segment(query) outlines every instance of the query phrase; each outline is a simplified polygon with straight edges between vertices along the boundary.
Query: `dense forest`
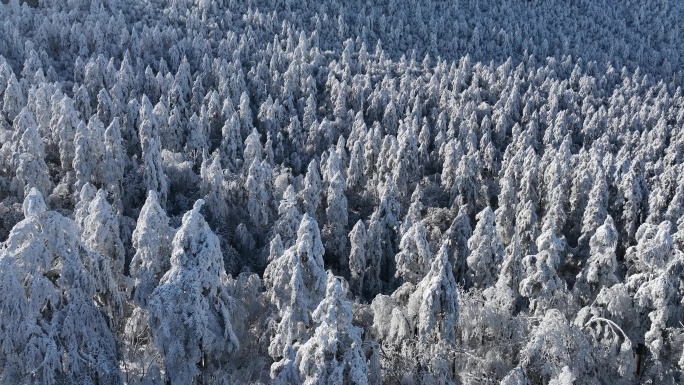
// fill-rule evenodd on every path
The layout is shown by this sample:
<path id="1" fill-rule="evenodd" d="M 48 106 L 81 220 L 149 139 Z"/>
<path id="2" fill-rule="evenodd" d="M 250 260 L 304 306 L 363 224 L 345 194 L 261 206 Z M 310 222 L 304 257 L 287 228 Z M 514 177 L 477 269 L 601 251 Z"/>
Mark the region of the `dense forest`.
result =
<path id="1" fill-rule="evenodd" d="M 498 0 L 280 1 L 194 0 L 4 0 L 0 5 L 0 384 L 184 385 L 189 384 L 440 384 L 677 384 L 684 381 L 684 82 L 684 2 L 669 0 Z"/>

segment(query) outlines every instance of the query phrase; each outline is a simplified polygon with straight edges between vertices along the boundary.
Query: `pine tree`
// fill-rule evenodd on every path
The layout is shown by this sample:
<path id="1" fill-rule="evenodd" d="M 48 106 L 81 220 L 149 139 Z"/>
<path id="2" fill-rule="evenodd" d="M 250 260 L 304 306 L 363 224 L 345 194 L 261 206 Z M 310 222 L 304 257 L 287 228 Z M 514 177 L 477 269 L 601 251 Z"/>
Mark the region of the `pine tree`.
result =
<path id="1" fill-rule="evenodd" d="M 266 228 L 270 222 L 272 213 L 271 206 L 272 202 L 271 195 L 271 169 L 265 161 L 260 161 L 255 158 L 249 169 L 245 184 L 245 188 L 248 193 L 248 197 L 247 210 L 254 224 L 259 227 Z"/>
<path id="2" fill-rule="evenodd" d="M 299 369 L 300 377 L 305 379 L 303 384 L 354 384 L 359 385 L 368 384 L 368 368 L 365 355 L 361 346 L 361 329 L 352 325 L 352 312 L 351 303 L 346 299 L 347 289 L 342 280 L 334 276 L 329 271 L 327 280 L 326 295 L 311 316 L 317 326 L 311 339 L 304 343 L 297 352 L 296 359 L 296 364 Z"/>
<path id="3" fill-rule="evenodd" d="M 520 181 L 518 193 L 518 202 L 516 216 L 516 226 L 520 234 L 520 240 L 525 254 L 532 254 L 536 253 L 535 241 L 539 235 L 539 228 L 537 212 L 539 199 L 537 190 L 538 180 L 538 158 L 533 149 L 529 146 L 526 151 L 522 167 L 523 168 L 522 177 Z"/>
<path id="4" fill-rule="evenodd" d="M 418 157 L 418 148 L 415 135 L 412 127 L 402 129 L 399 138 L 399 151 L 397 155 L 397 163 L 393 171 L 393 178 L 397 184 L 400 193 L 404 194 L 412 188 L 415 178 L 420 169 L 420 165 Z"/>
<path id="5" fill-rule="evenodd" d="M 67 171 L 71 169 L 75 153 L 74 141 L 75 141 L 76 130 L 79 124 L 78 118 L 78 114 L 75 109 L 74 104 L 72 99 L 65 95 L 59 102 L 58 114 L 53 114 L 50 124 L 51 131 L 57 139 L 59 151 L 59 156 L 62 170 Z M 57 107 L 53 104 L 53 110 Z"/>
<path id="6" fill-rule="evenodd" d="M 222 158 L 219 149 L 213 153 L 211 157 L 207 157 L 205 152 L 202 163 L 200 167 L 200 174 L 201 180 L 200 191 L 206 203 L 212 208 L 209 219 L 210 223 L 215 224 L 225 221 L 229 214 L 229 208 L 226 200 L 226 196 L 224 188 L 224 175 L 221 163 Z"/>
<path id="7" fill-rule="evenodd" d="M 454 373 L 453 364 L 448 358 L 448 353 L 456 344 L 456 326 L 458 322 L 459 314 L 458 293 L 455 280 L 453 276 L 446 245 L 443 244 L 432 262 L 429 273 L 416 285 L 415 291 L 409 295 L 406 311 L 409 321 L 417 332 L 418 343 L 413 350 L 417 357 L 418 365 L 416 373 L 411 373 L 423 383 L 453 383 L 451 379 Z"/>
<path id="8" fill-rule="evenodd" d="M 105 133 L 105 129 L 104 125 L 97 115 L 92 115 L 88 121 L 87 130 L 88 140 L 91 159 L 89 159 L 93 166 L 91 178 L 93 183 L 99 187 L 104 185 L 104 161 L 106 149 L 106 145 L 103 140 Z"/>
<path id="9" fill-rule="evenodd" d="M 285 357 L 283 360 L 274 363 L 271 367 L 270 375 L 271 377 L 271 383 L 274 385 L 300 385 L 301 381 L 299 377 L 299 373 L 295 365 L 295 354 L 291 346 L 286 350 Z"/>
<path id="10" fill-rule="evenodd" d="M 525 270 L 525 278 L 520 282 L 519 289 L 520 294 L 530 300 L 529 308 L 531 313 L 536 315 L 543 314 L 552 308 L 563 309 L 569 313 L 568 304 L 568 296 L 566 284 L 558 275 L 558 270 L 560 262 L 560 254 L 565 248 L 564 242 L 560 240 L 552 230 L 548 230 L 539 236 L 536 242 L 538 251 L 537 255 L 529 255 L 523 258 L 523 266 Z"/>
<path id="11" fill-rule="evenodd" d="M 243 156 L 244 164 L 251 166 L 255 159 L 260 162 L 263 158 L 262 154 L 263 150 L 259 134 L 255 127 L 250 135 L 245 139 Z"/>
<path id="12" fill-rule="evenodd" d="M 363 221 L 359 220 L 349 234 L 350 246 L 351 246 L 348 265 L 349 265 L 351 277 L 351 291 L 357 295 L 361 295 L 364 285 L 364 278 L 366 271 L 367 258 L 366 253 L 367 237 L 367 233 L 365 225 Z"/>
<path id="13" fill-rule="evenodd" d="M 631 243 L 636 237 L 636 232 L 645 219 L 646 209 L 644 205 L 644 201 L 648 196 L 647 186 L 643 176 L 642 165 L 638 160 L 634 160 L 631 165 L 629 170 L 622 180 L 620 187 L 625 198 L 621 219 L 623 223 L 623 232 L 620 237 Z"/>
<path id="14" fill-rule="evenodd" d="M 274 250 L 274 256 L 264 272 L 264 282 L 267 290 L 266 295 L 270 302 L 276 306 L 278 312 L 274 320 L 276 324 L 269 348 L 269 353 L 276 361 L 271 368 L 271 376 L 274 381 L 299 381 L 294 364 L 294 352 L 312 335 L 307 330 L 312 326 L 310 314 L 316 307 L 323 297 L 325 282 L 325 271 L 323 265 L 323 255 L 324 251 L 316 221 L 304 213 L 297 234 L 296 243 L 284 251 Z M 276 236 L 273 248 L 283 247 L 276 244 L 280 236 Z"/>
<path id="15" fill-rule="evenodd" d="M 500 190 L 498 198 L 498 207 L 495 211 L 496 217 L 496 225 L 497 233 L 501 239 L 504 245 L 509 245 L 513 236 L 515 228 L 516 217 L 515 213 L 518 205 L 518 198 L 516 192 L 518 188 L 518 183 L 517 179 L 520 172 L 520 164 L 518 156 L 514 156 L 507 167 L 502 170 L 503 175 L 499 178 Z"/>
<path id="16" fill-rule="evenodd" d="M 295 190 L 292 185 L 288 185 L 279 204 L 278 211 L 279 217 L 274 226 L 277 235 L 281 241 L 284 248 L 288 248 L 295 243 L 298 229 L 302 216 L 297 206 Z"/>
<path id="17" fill-rule="evenodd" d="M 430 269 L 417 285 L 414 293 L 409 296 L 408 311 L 409 317 L 415 320 L 418 331 L 418 336 L 421 342 L 426 344 L 439 342 L 444 342 L 452 345 L 456 343 L 455 330 L 459 315 L 457 292 L 456 284 L 448 257 L 447 244 L 443 244 L 431 264 Z"/>
<path id="18" fill-rule="evenodd" d="M 496 220 L 492 209 L 488 207 L 475 216 L 478 221 L 472 235 L 468 241 L 468 247 L 471 251 L 467 259 L 468 268 L 471 272 L 471 279 L 474 287 L 482 289 L 493 285 L 496 281 L 499 271 L 499 267 L 503 259 L 503 247 L 496 231 L 494 220 Z"/>
<path id="19" fill-rule="evenodd" d="M 584 307 L 577 314 L 572 324 L 581 327 L 594 348 L 592 352 L 595 359 L 613 363 L 612 365 L 599 372 L 597 376 L 599 381 L 613 381 L 619 378 L 619 383 L 628 383 L 633 382 L 637 373 L 637 358 L 632 347 L 632 338 L 636 340 L 640 339 L 643 332 L 639 327 L 635 327 L 640 321 L 631 299 L 624 284 L 616 284 L 609 288 L 605 287 L 601 289 L 599 293 L 589 306 Z"/>
<path id="20" fill-rule="evenodd" d="M 498 280 L 497 279 L 496 287 L 501 290 L 506 291 L 510 290 L 510 295 L 509 300 L 516 300 L 519 296 L 518 288 L 520 283 L 523 278 L 523 267 L 522 260 L 524 256 L 519 234 L 516 230 L 511 245 L 506 248 L 502 265 Z"/>
<path id="21" fill-rule="evenodd" d="M 149 303 L 150 325 L 155 345 L 162 353 L 168 377 L 172 384 L 189 384 L 200 376 L 209 376 L 228 359 L 228 355 L 238 349 L 239 344 L 231 323 L 232 299 L 224 286 L 227 278 L 223 265 L 223 261 L 218 238 L 211 230 L 199 211 L 204 202 L 198 199 L 192 210 L 184 214 L 182 225 L 173 238 L 173 249 L 170 260 L 171 268 L 162 278 L 159 285 L 153 292 Z"/>
<path id="22" fill-rule="evenodd" d="M 75 154 L 72 165 L 76 175 L 76 182 L 73 190 L 78 193 L 87 184 L 91 183 L 95 166 L 93 162 L 94 157 L 92 153 L 87 127 L 83 122 L 80 122 L 77 128 L 74 141 L 75 143 Z"/>
<path id="23" fill-rule="evenodd" d="M 529 381 L 524 371 L 521 367 L 516 367 L 509 372 L 502 380 L 499 385 L 529 385 Z"/>
<path id="24" fill-rule="evenodd" d="M 26 104 L 26 98 L 22 89 L 21 85 L 14 74 L 12 72 L 7 80 L 7 84 L 4 89 L 3 102 L 3 107 L 2 111 L 6 114 L 7 119 L 13 121 L 17 116 Z"/>
<path id="25" fill-rule="evenodd" d="M 429 269 L 431 258 L 431 254 L 426 234 L 426 230 L 421 220 L 412 225 L 402 236 L 399 247 L 400 251 L 395 255 L 396 271 L 396 276 L 401 278 L 405 281 L 415 283 L 419 282 L 425 275 Z"/>
<path id="26" fill-rule="evenodd" d="M 272 365 L 272 374 L 282 371 L 284 364 L 290 360 L 289 354 L 291 350 L 298 349 L 300 345 L 310 338 L 311 319 L 310 315 L 312 304 L 306 302 L 306 296 L 302 295 L 306 290 L 303 282 L 301 261 L 296 254 L 288 252 L 287 257 L 280 261 L 285 262 L 288 266 L 283 266 L 289 274 L 282 274 L 274 278 L 274 290 L 289 292 L 289 298 L 283 296 L 276 299 L 284 301 L 275 303 L 280 307 L 278 316 L 280 320 L 276 327 L 268 348 L 272 358 L 278 361 Z M 282 280 L 290 278 L 288 282 Z"/>
<path id="27" fill-rule="evenodd" d="M 23 133 L 19 142 L 19 149 L 18 162 L 16 170 L 16 176 L 22 188 L 24 195 L 27 195 L 31 188 L 37 188 L 43 196 L 51 192 L 52 188 L 48 167 L 44 160 L 45 156 L 43 141 L 35 125 L 31 124 Z"/>
<path id="28" fill-rule="evenodd" d="M 125 171 L 126 161 L 122 144 L 122 140 L 119 121 L 119 117 L 114 117 L 105 132 L 105 151 L 102 168 L 102 174 L 104 186 L 112 199 L 114 210 L 119 213 L 123 213 L 122 200 L 123 195 L 122 186 Z"/>
<path id="29" fill-rule="evenodd" d="M 346 265 L 345 257 L 347 254 L 347 226 L 348 222 L 347 205 L 347 199 L 345 195 L 346 183 L 342 173 L 338 170 L 330 181 L 327 193 L 327 205 L 326 212 L 327 222 L 323 229 L 323 237 L 326 250 L 339 258 L 342 266 Z"/>
<path id="30" fill-rule="evenodd" d="M 309 163 L 304 180 L 304 187 L 300 193 L 303 209 L 302 211 L 315 218 L 321 199 L 322 181 L 318 169 L 316 160 L 314 159 Z"/>
<path id="31" fill-rule="evenodd" d="M 106 194 L 104 190 L 100 189 L 89 204 L 88 211 L 88 215 L 83 219 L 82 236 L 83 242 L 91 249 L 110 261 L 112 271 L 120 285 L 124 288 L 124 270 L 125 260 L 124 247 L 120 237 L 119 226 L 119 219 L 113 211 L 111 206 L 106 199 Z"/>
<path id="32" fill-rule="evenodd" d="M 302 302 L 312 311 L 324 295 L 325 287 L 325 272 L 323 260 L 324 249 L 316 221 L 307 214 L 304 214 L 299 225 L 296 242 L 268 265 L 264 273 L 264 281 L 271 302 L 275 303 L 279 309 L 283 309 L 290 302 L 292 289 L 289 285 L 292 274 L 293 264 L 292 259 L 296 258 L 302 269 L 302 277 L 304 291 L 298 294 L 302 296 Z"/>
<path id="33" fill-rule="evenodd" d="M 618 233 L 614 225 L 612 218 L 608 215 L 605 220 L 603 225 L 596 229 L 590 240 L 590 256 L 584 269 L 578 274 L 574 289 L 579 293 L 582 300 L 587 303 L 593 300 L 602 287 L 609 287 L 619 282 L 615 274 L 617 266 L 616 256 L 615 252 L 618 242 Z"/>
<path id="34" fill-rule="evenodd" d="M 596 381 L 596 371 L 593 367 L 592 348 L 584 333 L 575 325 L 569 323 L 563 314 L 558 309 L 552 309 L 545 312 L 539 324 L 533 329 L 526 345 L 521 351 L 521 364 L 530 379 L 535 379 L 544 383 L 551 383 L 572 384 L 572 380 L 565 382 L 559 382 L 576 376 L 589 381 Z"/>
<path id="35" fill-rule="evenodd" d="M 207 127 L 208 121 L 207 123 L 205 112 L 206 110 L 203 106 L 199 116 L 194 112 L 186 124 L 188 125 L 187 129 L 188 133 L 184 151 L 195 164 L 199 162 L 204 151 L 209 151 L 210 146 Z"/>
<path id="36" fill-rule="evenodd" d="M 579 241 L 581 247 L 587 247 L 591 237 L 602 222 L 606 220 L 607 214 L 608 189 L 603 171 L 600 167 L 595 173 L 595 178 L 593 186 L 590 192 L 582 223 L 582 234 Z"/>
<path id="37" fill-rule="evenodd" d="M 221 130 L 222 140 L 220 146 L 221 152 L 223 156 L 222 162 L 227 165 L 229 165 L 230 170 L 237 171 L 239 168 L 239 160 L 243 154 L 243 144 L 240 132 L 240 125 L 238 113 L 233 113 L 225 122 Z"/>
<path id="38" fill-rule="evenodd" d="M 453 139 L 448 142 L 445 145 L 443 156 L 443 164 L 441 178 L 442 186 L 450 192 L 454 187 L 458 177 L 458 169 L 461 158 L 464 156 L 460 141 Z"/>
<path id="39" fill-rule="evenodd" d="M 357 141 L 354 145 L 350 156 L 349 165 L 347 169 L 347 179 L 348 185 L 350 189 L 354 189 L 355 187 L 363 185 L 364 179 L 364 170 L 366 166 L 363 151 L 363 145 L 361 141 Z"/>
<path id="40" fill-rule="evenodd" d="M 472 235 L 472 229 L 470 225 L 470 220 L 468 216 L 468 207 L 465 205 L 460 206 L 456 217 L 449 228 L 445 233 L 443 238 L 447 245 L 447 249 L 452 253 L 450 259 L 456 281 L 463 286 L 466 286 L 468 275 L 467 259 L 471 253 L 467 242 Z"/>
<path id="41" fill-rule="evenodd" d="M 169 182 L 163 168 L 158 123 L 152 111 L 152 105 L 147 97 L 143 94 L 140 110 L 140 123 L 139 132 L 143 163 L 142 168 L 145 191 L 153 190 L 157 192 L 160 204 L 165 208 L 169 190 Z"/>
<path id="42" fill-rule="evenodd" d="M 286 130 L 288 138 L 290 154 L 289 161 L 292 166 L 295 173 L 301 172 L 301 170 L 303 159 L 301 159 L 302 155 L 300 150 L 304 148 L 305 140 L 303 128 L 297 115 L 293 115 L 290 119 L 290 123 Z M 285 160 L 287 164 L 288 159 Z"/>
<path id="43" fill-rule="evenodd" d="M 24 220 L 15 225 L 2 248 L 0 263 L 1 282 L 14 290 L 4 293 L 17 296 L 4 296 L 0 301 L 3 317 L 12 316 L 6 311 L 21 311 L 18 327 L 24 328 L 12 336 L 5 334 L 5 325 L 0 336 L 3 347 L 1 372 L 3 380 L 19 383 L 57 383 L 57 381 L 122 384 L 116 352 L 116 341 L 108 324 L 121 314 L 103 311 L 94 303 L 109 304 L 121 310 L 121 299 L 113 282 L 112 273 L 106 261 L 100 258 L 81 242 L 76 227 L 72 221 L 55 212 L 47 210 L 40 192 L 33 187 L 24 201 Z M 17 291 L 19 282 L 27 286 Z"/>
<path id="44" fill-rule="evenodd" d="M 178 107 L 175 106 L 169 110 L 167 122 L 161 125 L 160 132 L 160 140 L 162 144 L 162 148 L 168 149 L 171 151 L 179 151 L 183 149 L 185 140 L 182 126 L 181 113 Z"/>
<path id="45" fill-rule="evenodd" d="M 135 289 L 133 298 L 141 307 L 146 308 L 152 294 L 165 272 L 170 269 L 170 259 L 172 250 L 171 243 L 175 231 L 169 225 L 169 219 L 158 201 L 157 192 L 149 191 L 145 203 L 141 209 L 132 238 L 132 245 L 136 251 L 131 262 L 130 269 L 131 276 L 135 278 Z"/>

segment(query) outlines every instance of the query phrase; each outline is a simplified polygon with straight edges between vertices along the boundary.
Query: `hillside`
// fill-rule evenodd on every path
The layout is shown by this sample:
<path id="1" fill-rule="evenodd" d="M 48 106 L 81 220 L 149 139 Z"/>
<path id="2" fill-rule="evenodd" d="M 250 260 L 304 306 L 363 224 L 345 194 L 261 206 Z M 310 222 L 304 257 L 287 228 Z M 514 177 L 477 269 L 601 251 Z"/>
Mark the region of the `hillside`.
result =
<path id="1" fill-rule="evenodd" d="M 0 12 L 0 384 L 599 384 L 680 384 L 684 378 L 684 81 L 684 3 L 673 1 L 516 1 L 334 1 L 82 0 L 1 1 Z"/>

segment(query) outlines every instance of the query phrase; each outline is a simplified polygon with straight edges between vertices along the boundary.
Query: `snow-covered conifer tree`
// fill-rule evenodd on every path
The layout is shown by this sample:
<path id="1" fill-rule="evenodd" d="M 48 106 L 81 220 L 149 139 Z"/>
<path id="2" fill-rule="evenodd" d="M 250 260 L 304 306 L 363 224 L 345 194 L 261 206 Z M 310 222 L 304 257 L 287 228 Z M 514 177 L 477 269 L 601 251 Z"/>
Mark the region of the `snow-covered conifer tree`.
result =
<path id="1" fill-rule="evenodd" d="M 204 201 L 198 200 L 192 209 L 184 215 L 182 225 L 173 238 L 173 249 L 170 260 L 171 268 L 162 278 L 158 287 L 153 291 L 149 303 L 149 321 L 155 345 L 163 355 L 167 374 L 172 384 L 189 384 L 201 377 L 205 381 L 211 378 L 211 373 L 219 368 L 240 345 L 233 331 L 231 320 L 232 300 L 225 287 L 226 275 L 218 238 L 211 230 L 200 212 Z"/>
<path id="2" fill-rule="evenodd" d="M 521 365 L 530 378 L 535 378 L 544 383 L 551 383 L 551 381 L 559 381 L 563 376 L 568 377 L 569 366 L 578 373 L 582 373 L 590 361 L 590 350 L 587 340 L 578 328 L 568 322 L 562 313 L 556 309 L 550 309 L 543 314 L 541 322 L 533 330 L 527 345 L 521 350 Z M 573 382 L 555 382 L 562 384 Z"/>
<path id="3" fill-rule="evenodd" d="M 449 191 L 453 188 L 458 176 L 458 169 L 460 161 L 464 154 L 460 142 L 455 139 L 453 139 L 446 143 L 443 156 L 444 160 L 441 177 L 442 186 Z"/>
<path id="4" fill-rule="evenodd" d="M 506 310 L 511 313 L 519 311 L 522 305 L 519 290 L 520 283 L 523 278 L 522 247 L 519 234 L 516 230 L 511 244 L 506 249 L 498 279 L 495 285 L 484 290 L 483 295 L 491 306 Z"/>
<path id="5" fill-rule="evenodd" d="M 446 244 L 444 242 L 431 264 L 430 270 L 416 286 L 415 291 L 409 295 L 406 311 L 409 321 L 417 333 L 418 344 L 412 349 L 417 356 L 417 373 L 411 373 L 421 382 L 438 382 L 449 383 L 454 375 L 453 364 L 448 358 L 448 353 L 456 344 L 456 326 L 458 322 L 459 314 L 458 292 L 450 263 Z"/>
<path id="6" fill-rule="evenodd" d="M 450 252 L 452 256 L 450 259 L 453 269 L 454 276 L 457 282 L 465 287 L 468 276 L 467 259 L 470 254 L 470 250 L 467 242 L 472 235 L 472 229 L 470 225 L 470 220 L 468 216 L 468 209 L 466 205 L 462 205 L 459 209 L 456 218 L 452 221 L 451 225 L 444 235 L 444 240 L 447 244 L 447 248 Z"/>
<path id="7" fill-rule="evenodd" d="M 276 361 L 271 366 L 270 374 L 274 383 L 301 383 L 295 364 L 295 352 L 310 336 L 311 321 L 309 304 L 305 303 L 306 298 L 299 294 L 306 290 L 303 286 L 301 261 L 292 252 L 289 259 L 292 276 L 287 284 L 291 288 L 289 302 L 281 303 L 280 316 L 280 321 L 275 328 L 275 333 L 272 337 L 269 346 L 269 353 Z"/>
<path id="8" fill-rule="evenodd" d="M 106 192 L 101 188 L 89 204 L 88 211 L 88 215 L 83 219 L 82 236 L 83 242 L 94 251 L 98 253 L 108 260 L 117 280 L 123 287 L 125 258 L 124 247 L 120 237 L 119 226 L 119 219 L 106 199 Z"/>
<path id="9" fill-rule="evenodd" d="M 102 168 L 103 186 L 107 191 L 109 196 L 112 198 L 115 211 L 122 213 L 122 184 L 125 171 L 126 161 L 122 144 L 122 140 L 119 121 L 119 117 L 114 117 L 104 133 L 105 151 Z"/>
<path id="10" fill-rule="evenodd" d="M 408 282 L 416 283 L 422 279 L 428 271 L 432 257 L 427 239 L 425 228 L 421 220 L 412 225 L 402 236 L 399 246 L 399 252 L 395 255 L 396 269 L 396 275 L 404 280 Z"/>
<path id="11" fill-rule="evenodd" d="M 264 161 L 259 161 L 256 157 L 249 168 L 245 184 L 246 191 L 248 192 L 248 197 L 247 210 L 254 224 L 261 227 L 265 227 L 270 223 L 272 215 L 272 206 L 271 188 L 272 178 L 270 166 Z"/>
<path id="12" fill-rule="evenodd" d="M 296 242 L 289 248 L 284 251 L 281 256 L 271 262 L 264 273 L 264 281 L 272 301 L 281 309 L 280 303 L 290 302 L 290 289 L 286 288 L 292 273 L 291 259 L 296 257 L 302 266 L 302 278 L 305 290 L 302 294 L 305 302 L 312 311 L 323 296 L 325 283 L 325 273 L 323 259 L 324 249 L 316 221 L 307 214 L 304 214 L 299 225 Z"/>
<path id="13" fill-rule="evenodd" d="M 605 179 L 604 171 L 600 168 L 594 174 L 594 183 L 589 194 L 587 205 L 583 216 L 582 227 L 582 234 L 580 238 L 580 246 L 586 247 L 597 228 L 606 220 L 607 212 L 608 188 Z"/>
<path id="14" fill-rule="evenodd" d="M 477 215 L 477 224 L 472 235 L 468 241 L 468 247 L 470 250 L 470 254 L 467 258 L 468 267 L 471 272 L 471 279 L 474 287 L 483 289 L 494 284 L 496 281 L 503 258 L 503 248 L 495 227 L 495 217 L 491 208 L 487 207 Z"/>
<path id="15" fill-rule="evenodd" d="M 618 242 L 618 234 L 611 217 L 607 216 L 603 225 L 596 229 L 590 240 L 590 255 L 586 265 L 582 271 L 578 274 L 574 289 L 578 292 L 582 300 L 586 302 L 593 300 L 602 287 L 609 287 L 619 282 L 615 274 L 617 266 L 615 250 Z"/>
<path id="16" fill-rule="evenodd" d="M 204 199 L 208 206 L 212 207 L 209 218 L 211 224 L 221 223 L 229 214 L 229 209 L 224 188 L 224 175 L 221 163 L 222 158 L 218 149 L 209 158 L 203 153 L 203 160 L 200 169 L 201 184 L 200 189 Z"/>
<path id="17" fill-rule="evenodd" d="M 131 276 L 135 278 L 135 286 L 134 299 L 141 307 L 146 307 L 153 291 L 157 286 L 165 272 L 170 269 L 170 260 L 172 249 L 171 242 L 175 231 L 169 226 L 169 219 L 158 201 L 157 192 L 149 191 L 146 201 L 141 210 L 132 239 L 132 245 L 136 251 L 131 262 L 130 270 Z"/>
<path id="18" fill-rule="evenodd" d="M 348 261 L 351 277 L 351 286 L 350 290 L 357 295 L 361 295 L 364 285 L 364 278 L 366 270 L 367 257 L 366 256 L 367 234 L 366 228 L 363 221 L 359 220 L 349 234 L 350 246 L 349 263 Z"/>
<path id="19" fill-rule="evenodd" d="M 21 86 L 13 72 L 7 80 L 6 88 L 4 86 L 3 99 L 3 111 L 6 115 L 7 119 L 11 121 L 19 114 L 21 110 L 26 104 L 26 98 Z"/>
<path id="20" fill-rule="evenodd" d="M 249 165 L 251 166 L 255 159 L 260 162 L 263 158 L 262 151 L 263 153 L 263 148 L 261 142 L 260 135 L 255 127 L 245 140 L 244 145 L 243 156 L 242 156 L 245 165 Z"/>
<path id="21" fill-rule="evenodd" d="M 22 189 L 23 194 L 28 194 L 31 188 L 36 188 L 45 196 L 51 192 L 52 188 L 48 167 L 44 160 L 45 153 L 42 139 L 35 124 L 31 124 L 23 133 L 19 142 L 18 155 L 18 161 L 16 167 L 16 176 Z"/>
<path id="22" fill-rule="evenodd" d="M 60 101 L 58 107 L 53 104 L 53 112 L 56 108 L 59 114 L 53 114 L 50 125 L 53 135 L 57 139 L 62 170 L 71 170 L 75 152 L 74 141 L 77 127 L 79 122 L 78 119 L 78 114 L 75 109 L 74 104 L 72 99 L 65 95 Z"/>
<path id="23" fill-rule="evenodd" d="M 637 230 L 645 218 L 646 214 L 646 208 L 643 203 L 648 196 L 648 192 L 645 179 L 643 175 L 642 166 L 638 160 L 634 160 L 631 165 L 629 170 L 620 183 L 620 190 L 622 190 L 625 200 L 621 217 L 623 223 L 624 229 L 621 237 L 628 241 L 635 239 Z"/>
<path id="24" fill-rule="evenodd" d="M 161 145 L 159 133 L 158 123 L 155 116 L 152 111 L 152 105 L 147 97 L 143 94 L 140 110 L 140 121 L 139 134 L 142 153 L 143 169 L 143 180 L 145 191 L 153 190 L 157 192 L 160 204 L 164 207 L 166 204 L 169 188 L 169 181 L 163 169 L 161 150 Z"/>
<path id="25" fill-rule="evenodd" d="M 116 341 L 109 326 L 114 319 L 105 317 L 120 317 L 119 313 L 107 314 L 95 304 L 111 304 L 120 310 L 121 299 L 114 284 L 109 265 L 80 241 L 77 228 L 72 221 L 55 212 L 47 210 L 40 192 L 33 187 L 24 201 L 24 219 L 13 228 L 0 253 L 2 282 L 7 285 L 17 284 L 17 279 L 27 286 L 22 290 L 9 292 L 0 301 L 3 317 L 11 315 L 10 310 L 23 312 L 16 327 L 22 328 L 13 335 L 1 334 L 3 347 L 1 372 L 3 381 L 22 383 L 55 383 L 62 381 L 75 383 L 83 381 L 107 384 L 122 384 L 119 370 Z"/>
<path id="26" fill-rule="evenodd" d="M 568 305 L 568 295 L 565 281 L 557 274 L 560 262 L 560 254 L 565 248 L 564 242 L 557 237 L 553 230 L 549 229 L 538 237 L 536 244 L 538 251 L 537 255 L 529 255 L 523 258 L 523 266 L 525 270 L 524 279 L 520 282 L 519 291 L 522 296 L 529 298 L 530 302 L 529 306 L 531 313 L 536 315 L 543 314 L 549 309 L 554 308 L 569 312 Z"/>
<path id="27" fill-rule="evenodd" d="M 369 371 L 361 344 L 362 329 L 352 324 L 352 310 L 351 303 L 346 298 L 348 290 L 344 281 L 328 272 L 327 284 L 325 297 L 311 315 L 316 326 L 313 336 L 298 349 L 296 357 L 296 364 L 304 384 L 352 384 L 359 385 L 368 384 Z"/>
<path id="28" fill-rule="evenodd" d="M 347 204 L 347 199 L 345 195 L 346 187 L 346 183 L 342 173 L 338 170 L 330 181 L 327 193 L 327 205 L 326 212 L 327 222 L 323 229 L 323 237 L 325 246 L 327 251 L 339 257 L 343 266 L 346 265 L 347 245 L 347 225 L 348 221 Z"/>
<path id="29" fill-rule="evenodd" d="M 430 269 L 417 285 L 414 293 L 410 295 L 407 311 L 410 318 L 415 320 L 420 340 L 426 342 L 430 341 L 434 343 L 440 341 L 455 345 L 455 330 L 459 315 L 456 283 L 451 268 L 446 244 L 443 244 L 431 263 Z"/>
<path id="30" fill-rule="evenodd" d="M 274 381 L 283 381 L 287 377 L 294 382 L 292 349 L 298 349 L 312 334 L 306 330 L 312 326 L 310 314 L 316 307 L 323 297 L 325 285 L 325 272 L 323 264 L 323 257 L 324 249 L 321 241 L 317 223 L 308 215 L 304 213 L 297 234 L 296 242 L 290 247 L 278 255 L 275 259 L 271 260 L 264 273 L 264 283 L 267 290 L 266 296 L 277 308 L 278 312 L 275 318 L 276 324 L 269 348 L 269 354 L 277 361 L 271 368 L 271 376 Z"/>
<path id="31" fill-rule="evenodd" d="M 358 186 L 363 185 L 364 179 L 365 160 L 364 155 L 363 145 L 361 141 L 354 142 L 349 161 L 349 165 L 347 169 L 347 177 L 348 187 L 353 189 L 353 188 Z"/>
<path id="32" fill-rule="evenodd" d="M 302 216 L 297 206 L 295 190 L 292 185 L 289 185 L 285 191 L 278 207 L 278 213 L 279 217 L 275 224 L 274 223 L 276 233 L 281 240 L 283 247 L 288 248 L 296 241 L 297 232 Z"/>
<path id="33" fill-rule="evenodd" d="M 499 385 L 529 385 L 529 381 L 524 371 L 521 367 L 516 367 L 509 372 L 502 380 Z"/>
<path id="34" fill-rule="evenodd" d="M 496 217 L 496 229 L 504 245 L 509 245 L 513 236 L 515 229 L 515 214 L 518 203 L 518 198 L 516 192 L 518 185 L 517 177 L 520 172 L 519 168 L 521 167 L 518 155 L 514 156 L 509 163 L 509 166 L 502 170 L 502 175 L 499 180 L 500 188 L 500 192 L 498 198 L 498 207 L 495 211 Z"/>
<path id="35" fill-rule="evenodd" d="M 309 163 L 304 180 L 304 187 L 300 194 L 304 212 L 315 218 L 321 199 L 322 182 L 317 163 L 315 159 Z"/>
<path id="36" fill-rule="evenodd" d="M 223 163 L 230 166 L 233 171 L 238 171 L 238 161 L 242 158 L 243 152 L 243 144 L 240 132 L 240 125 L 238 113 L 233 113 L 225 122 L 221 130 L 221 134 L 222 140 L 220 146 L 221 152 L 223 156 Z"/>

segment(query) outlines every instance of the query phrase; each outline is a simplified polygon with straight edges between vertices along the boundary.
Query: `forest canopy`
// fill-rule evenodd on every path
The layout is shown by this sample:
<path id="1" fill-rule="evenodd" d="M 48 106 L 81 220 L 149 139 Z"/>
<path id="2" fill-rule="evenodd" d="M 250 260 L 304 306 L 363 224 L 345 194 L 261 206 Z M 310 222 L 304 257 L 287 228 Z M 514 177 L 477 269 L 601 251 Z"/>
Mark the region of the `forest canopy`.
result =
<path id="1" fill-rule="evenodd" d="M 0 383 L 15 384 L 564 384 L 679 384 L 684 378 L 684 55 L 684 4 L 677 1 L 544 1 L 412 0 L 366 1 L 102 0 L 31 1 L 1 0 L 0 19 Z"/>

